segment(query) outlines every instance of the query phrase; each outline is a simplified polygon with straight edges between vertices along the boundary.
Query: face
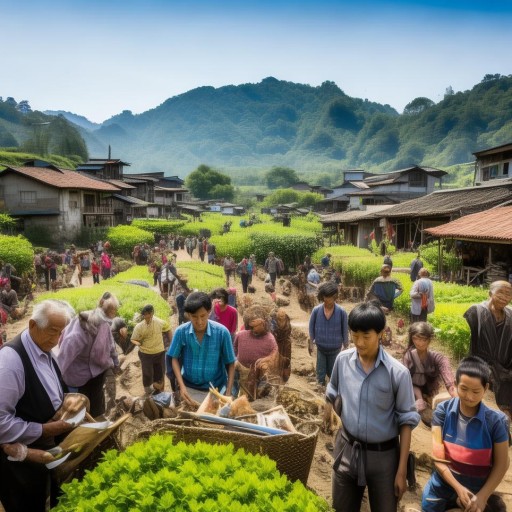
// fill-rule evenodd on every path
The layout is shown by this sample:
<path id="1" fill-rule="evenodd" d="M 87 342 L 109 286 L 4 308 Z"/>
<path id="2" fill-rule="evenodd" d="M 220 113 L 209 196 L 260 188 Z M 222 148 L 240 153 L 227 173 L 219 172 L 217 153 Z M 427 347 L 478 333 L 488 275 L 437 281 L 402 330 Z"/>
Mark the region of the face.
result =
<path id="1" fill-rule="evenodd" d="M 206 332 L 208 321 L 209 313 L 211 313 L 202 306 L 200 309 L 193 313 L 188 313 L 188 317 L 191 322 L 193 327 L 196 334 L 202 334 Z"/>
<path id="2" fill-rule="evenodd" d="M 488 385 L 484 387 L 479 377 L 472 377 L 462 374 L 457 385 L 457 391 L 460 399 L 461 407 L 469 409 L 475 409 L 482 400 L 485 393 L 488 387 Z"/>
<path id="3" fill-rule="evenodd" d="M 418 352 L 424 352 L 427 350 L 431 340 L 430 339 L 429 337 L 424 336 L 417 334 L 412 335 L 412 340 L 415 347 Z"/>
<path id="4" fill-rule="evenodd" d="M 249 322 L 248 326 L 251 331 L 254 335 L 259 336 L 265 334 L 266 330 L 265 320 L 260 318 L 258 318 Z"/>
<path id="5" fill-rule="evenodd" d="M 335 296 L 324 297 L 323 302 L 325 306 L 329 308 L 334 306 L 335 303 L 337 298 L 337 295 L 333 295 Z"/>
<path id="6" fill-rule="evenodd" d="M 153 317 L 154 313 L 152 312 L 147 312 L 142 315 L 147 324 L 149 324 L 151 321 Z"/>
<path id="7" fill-rule="evenodd" d="M 492 303 L 497 310 L 502 310 L 509 304 L 512 299 L 512 287 L 504 287 L 506 286 L 498 288 L 494 293 L 492 293 L 490 298 Z"/>
<path id="8" fill-rule="evenodd" d="M 369 331 L 350 331 L 352 341 L 356 347 L 358 354 L 363 357 L 372 357 L 377 354 L 379 347 L 379 341 L 383 332 L 378 333 L 373 329 Z"/>
<path id="9" fill-rule="evenodd" d="M 57 345 L 62 332 L 66 326 L 66 319 L 64 315 L 57 313 L 48 314 L 48 324 L 45 328 L 40 328 L 35 321 L 31 319 L 29 322 L 29 332 L 32 339 L 41 350 L 48 352 Z"/>
<path id="10" fill-rule="evenodd" d="M 114 306 L 109 306 L 105 312 L 105 314 L 108 318 L 112 319 L 116 317 L 117 315 L 117 308 Z"/>

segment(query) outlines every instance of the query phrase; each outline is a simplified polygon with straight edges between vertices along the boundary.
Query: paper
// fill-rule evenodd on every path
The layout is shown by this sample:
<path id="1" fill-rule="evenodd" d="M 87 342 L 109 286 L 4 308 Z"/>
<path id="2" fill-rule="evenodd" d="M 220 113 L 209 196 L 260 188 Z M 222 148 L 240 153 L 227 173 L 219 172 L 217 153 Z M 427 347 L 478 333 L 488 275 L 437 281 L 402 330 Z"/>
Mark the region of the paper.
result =
<path id="1" fill-rule="evenodd" d="M 81 423 L 85 417 L 86 412 L 86 408 L 85 407 L 79 411 L 76 415 L 70 418 L 63 420 L 67 423 L 75 426 Z"/>
<path id="2" fill-rule="evenodd" d="M 52 469 L 58 466 L 67 460 L 71 454 L 71 452 L 68 452 L 67 454 L 60 458 L 51 462 L 46 464 L 46 466 L 48 469 Z"/>

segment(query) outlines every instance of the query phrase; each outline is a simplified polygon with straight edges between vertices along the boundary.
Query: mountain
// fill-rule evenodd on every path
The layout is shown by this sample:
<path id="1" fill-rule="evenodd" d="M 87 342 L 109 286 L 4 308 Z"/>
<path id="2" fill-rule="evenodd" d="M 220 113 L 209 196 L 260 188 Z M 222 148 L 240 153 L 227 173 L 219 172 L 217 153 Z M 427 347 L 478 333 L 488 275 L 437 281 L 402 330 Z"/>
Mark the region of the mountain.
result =
<path id="1" fill-rule="evenodd" d="M 448 91 L 443 100 L 436 104 L 427 98 L 416 98 L 408 104 L 401 115 L 389 106 L 347 96 L 335 83 L 328 81 L 317 87 L 278 80 L 270 76 L 255 84 L 229 85 L 219 88 L 201 87 L 171 98 L 155 108 L 137 115 L 127 110 L 96 126 L 80 116 L 59 111 L 60 117 L 71 121 L 85 141 L 91 157 L 107 157 L 109 144 L 113 156 L 132 163 L 131 172 L 164 171 L 168 174 L 184 177 L 203 163 L 236 177 L 237 183 L 252 184 L 260 172 L 275 166 L 291 167 L 303 175 L 339 174 L 340 169 L 360 168 L 370 171 L 390 171 L 416 164 L 441 168 L 473 160 L 472 153 L 483 148 L 510 142 L 512 138 L 512 76 L 488 75 L 470 90 L 456 93 Z M 0 142 L 11 135 L 19 142 L 15 126 L 6 127 L 3 133 L 0 121 Z"/>
<path id="2" fill-rule="evenodd" d="M 92 131 L 100 127 L 100 124 L 89 121 L 86 117 L 76 114 L 60 110 L 57 111 L 47 110 L 42 113 L 47 115 L 54 116 L 63 116 L 70 122 L 85 130 Z"/>

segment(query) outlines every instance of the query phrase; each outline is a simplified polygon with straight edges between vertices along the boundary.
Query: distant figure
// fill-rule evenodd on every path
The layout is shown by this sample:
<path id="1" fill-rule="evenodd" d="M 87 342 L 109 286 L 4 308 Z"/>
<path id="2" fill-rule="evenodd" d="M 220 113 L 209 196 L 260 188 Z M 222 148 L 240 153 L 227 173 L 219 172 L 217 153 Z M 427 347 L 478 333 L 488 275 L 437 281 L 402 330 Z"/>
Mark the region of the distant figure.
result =
<path id="1" fill-rule="evenodd" d="M 411 262 L 410 267 L 410 278 L 412 282 L 416 281 L 418 274 L 420 269 L 423 268 L 423 263 L 420 257 L 420 256 L 419 252 L 414 260 Z"/>
<path id="2" fill-rule="evenodd" d="M 403 288 L 400 282 L 391 277 L 391 268 L 386 265 L 382 265 L 381 270 L 381 276 L 374 280 L 366 296 L 366 301 L 374 300 L 378 300 L 382 307 L 384 307 L 386 311 L 393 310 L 394 300 L 403 293 Z"/>
<path id="3" fill-rule="evenodd" d="M 330 267 L 331 259 L 331 255 L 332 254 L 328 253 L 321 259 L 321 264 L 323 269 L 329 268 Z"/>
<path id="4" fill-rule="evenodd" d="M 428 313 L 432 313 L 435 308 L 433 283 L 429 278 L 429 271 L 425 268 L 421 268 L 418 274 L 418 279 L 414 282 L 410 292 L 411 302 L 411 322 L 426 322 Z"/>
<path id="5" fill-rule="evenodd" d="M 383 263 L 384 265 L 388 265 L 391 269 L 392 271 L 393 263 L 391 256 L 388 254 L 386 254 L 384 258 Z"/>

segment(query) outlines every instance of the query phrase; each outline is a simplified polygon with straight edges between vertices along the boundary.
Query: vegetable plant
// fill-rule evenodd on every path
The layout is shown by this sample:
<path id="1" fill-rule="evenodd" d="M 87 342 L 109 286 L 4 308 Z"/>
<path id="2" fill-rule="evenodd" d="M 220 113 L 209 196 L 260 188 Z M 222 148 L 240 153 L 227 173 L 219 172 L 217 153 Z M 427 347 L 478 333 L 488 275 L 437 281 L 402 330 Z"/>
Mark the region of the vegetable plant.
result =
<path id="1" fill-rule="evenodd" d="M 17 276 L 21 276 L 25 272 L 29 272 L 33 270 L 33 264 L 34 252 L 32 244 L 27 239 L 20 235 L 16 236 L 0 235 L 0 261 L 4 263 L 9 263 L 15 267 Z"/>
<path id="2" fill-rule="evenodd" d="M 110 228 L 107 232 L 108 241 L 110 242 L 112 252 L 117 255 L 130 256 L 135 245 L 145 243 L 152 245 L 154 244 L 154 236 L 151 232 L 132 226 L 120 225 L 115 227 Z"/>
<path id="3" fill-rule="evenodd" d="M 307 489 L 298 481 L 293 483 L 277 471 L 275 462 L 266 456 L 249 454 L 241 450 L 235 451 L 232 445 L 213 445 L 202 442 L 188 444 L 181 442 L 173 446 L 172 435 L 152 435 L 149 440 L 136 443 L 130 446 L 122 453 L 112 450 L 104 454 L 102 462 L 93 470 L 86 473 L 82 481 L 74 480 L 62 487 L 64 492 L 55 511 L 62 512 L 72 510 L 76 512 L 113 512 L 117 511 L 144 512 L 172 511 L 181 512 L 280 512 L 284 511 L 319 512 L 331 510 L 327 502 Z"/>

